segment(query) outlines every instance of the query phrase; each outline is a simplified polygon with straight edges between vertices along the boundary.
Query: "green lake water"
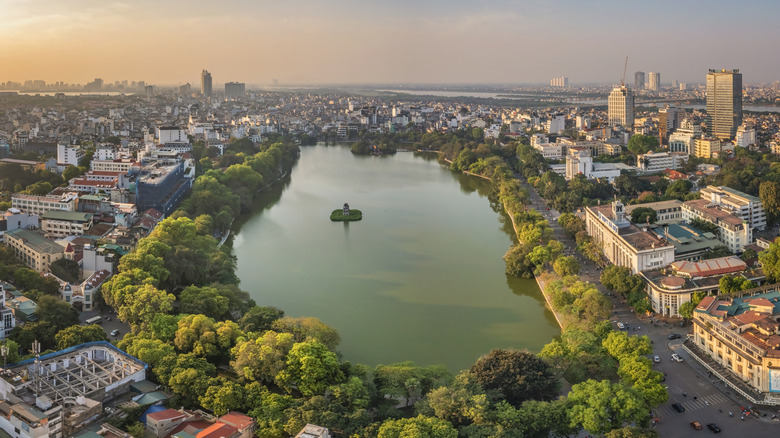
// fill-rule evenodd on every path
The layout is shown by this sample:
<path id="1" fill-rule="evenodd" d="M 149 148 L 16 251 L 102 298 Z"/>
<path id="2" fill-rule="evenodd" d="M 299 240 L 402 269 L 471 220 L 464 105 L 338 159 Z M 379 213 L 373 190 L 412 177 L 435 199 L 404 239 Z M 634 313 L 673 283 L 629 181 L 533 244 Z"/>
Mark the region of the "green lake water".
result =
<path id="1" fill-rule="evenodd" d="M 434 156 L 400 152 L 393 156 L 353 156 L 347 146 L 302 146 L 301 158 L 286 178 L 263 192 L 252 213 L 237 221 L 234 248 L 241 285 L 259 305 L 279 306 L 289 316 L 314 316 L 338 330 L 342 338 L 339 348 L 345 360 L 373 365 L 411 360 L 419 365 L 444 364 L 454 372 L 467 367 L 495 347 L 525 349 L 537 352 L 560 331 L 534 280 L 507 277 L 502 257 L 513 241 L 513 232 L 509 218 L 488 201 L 489 183 L 478 178 L 456 174 L 438 164 Z M 363 212 L 362 222 L 330 222 L 329 213 L 347 203 Z"/>

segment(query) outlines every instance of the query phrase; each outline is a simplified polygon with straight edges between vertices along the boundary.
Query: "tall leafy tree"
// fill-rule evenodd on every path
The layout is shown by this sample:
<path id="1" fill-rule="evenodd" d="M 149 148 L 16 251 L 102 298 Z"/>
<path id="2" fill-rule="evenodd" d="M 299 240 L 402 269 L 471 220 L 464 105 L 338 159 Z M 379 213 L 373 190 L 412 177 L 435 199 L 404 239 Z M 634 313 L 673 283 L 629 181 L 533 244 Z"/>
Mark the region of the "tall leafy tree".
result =
<path id="1" fill-rule="evenodd" d="M 344 378 L 337 356 L 323 344 L 314 340 L 298 343 L 293 346 L 287 355 L 286 366 L 276 377 L 277 382 L 290 393 L 295 389 L 305 396 L 311 396 L 317 394 L 322 394 L 327 387 L 333 384 L 341 382 Z"/>
<path id="2" fill-rule="evenodd" d="M 469 370 L 476 380 L 486 391 L 495 393 L 499 399 L 503 399 L 515 406 L 519 406 L 524 400 L 551 400 L 557 396 L 559 388 L 558 380 L 549 365 L 541 359 L 529 352 L 510 350 L 495 349 L 478 360 Z"/>

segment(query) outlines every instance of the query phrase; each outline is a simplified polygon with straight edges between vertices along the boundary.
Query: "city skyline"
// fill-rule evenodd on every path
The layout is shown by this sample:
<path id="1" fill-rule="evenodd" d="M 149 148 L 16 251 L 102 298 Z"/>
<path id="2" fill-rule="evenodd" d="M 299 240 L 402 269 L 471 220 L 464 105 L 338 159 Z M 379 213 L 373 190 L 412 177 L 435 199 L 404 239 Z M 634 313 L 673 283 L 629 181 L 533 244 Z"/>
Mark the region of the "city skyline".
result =
<path id="1" fill-rule="evenodd" d="M 724 1 L 678 3 L 670 1 L 655 2 L 652 7 L 607 1 L 583 2 L 568 1 L 515 3 L 502 0 L 480 3 L 432 1 L 419 4 L 404 0 L 390 4 L 367 4 L 351 0 L 327 2 L 295 1 L 264 4 L 234 0 L 221 1 L 219 10 L 206 1 L 134 2 L 101 2 L 93 0 L 75 0 L 71 2 L 0 0 L 5 13 L 0 28 L 5 37 L 0 44 L 5 61 L 0 68 L 0 82 L 33 79 L 83 84 L 99 76 L 109 82 L 127 79 L 170 85 L 199 83 L 198 73 L 207 68 L 213 75 L 215 85 L 233 81 L 267 85 L 275 79 L 284 84 L 411 83 L 549 83 L 550 78 L 568 76 L 571 83 L 620 83 L 625 56 L 629 56 L 628 75 L 636 71 L 659 71 L 666 82 L 703 83 L 709 68 L 738 68 L 747 75 L 747 83 L 774 82 L 777 58 L 757 49 L 780 35 L 771 20 L 780 10 L 780 5 L 762 1 L 736 4 Z M 752 23 L 736 32 L 709 32 L 705 29 L 732 29 L 735 23 Z"/>

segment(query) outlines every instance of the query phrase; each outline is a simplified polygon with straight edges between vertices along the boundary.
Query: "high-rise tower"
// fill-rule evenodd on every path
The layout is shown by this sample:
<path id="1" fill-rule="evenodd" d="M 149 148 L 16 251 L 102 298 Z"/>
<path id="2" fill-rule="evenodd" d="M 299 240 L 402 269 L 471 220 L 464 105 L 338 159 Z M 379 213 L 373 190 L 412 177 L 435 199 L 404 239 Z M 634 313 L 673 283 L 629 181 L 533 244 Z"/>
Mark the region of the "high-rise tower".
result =
<path id="1" fill-rule="evenodd" d="M 638 72 L 635 72 L 635 90 L 640 90 L 644 88 L 645 82 L 645 72 L 640 71 L 636 71 Z"/>
<path id="2" fill-rule="evenodd" d="M 630 129 L 634 126 L 634 95 L 631 89 L 624 85 L 614 87 L 608 98 L 608 122 L 610 126 L 625 126 Z"/>
<path id="3" fill-rule="evenodd" d="M 206 97 L 210 97 L 212 93 L 212 76 L 208 71 L 204 69 L 201 74 L 201 94 Z"/>
<path id="4" fill-rule="evenodd" d="M 660 73 L 654 72 L 649 72 L 648 75 L 648 84 L 647 89 L 648 89 L 652 91 L 658 91 L 660 88 Z"/>
<path id="5" fill-rule="evenodd" d="M 721 69 L 710 69 L 706 79 L 706 108 L 707 112 L 706 121 L 706 132 L 709 136 L 721 139 L 734 139 L 737 127 L 742 124 L 742 76 L 738 69 L 731 70 Z"/>

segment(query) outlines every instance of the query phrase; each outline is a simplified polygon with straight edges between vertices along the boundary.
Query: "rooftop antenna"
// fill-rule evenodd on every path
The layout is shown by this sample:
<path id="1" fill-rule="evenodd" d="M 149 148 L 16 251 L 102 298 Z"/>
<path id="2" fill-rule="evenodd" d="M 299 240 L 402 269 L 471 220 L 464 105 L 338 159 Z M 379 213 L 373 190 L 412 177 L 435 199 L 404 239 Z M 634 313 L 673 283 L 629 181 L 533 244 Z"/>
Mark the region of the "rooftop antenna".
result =
<path id="1" fill-rule="evenodd" d="M 628 55 L 627 57 L 626 55 L 624 66 L 624 70 L 623 75 L 621 81 L 621 87 L 624 87 L 625 85 L 625 79 L 627 68 Z"/>

